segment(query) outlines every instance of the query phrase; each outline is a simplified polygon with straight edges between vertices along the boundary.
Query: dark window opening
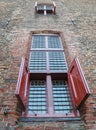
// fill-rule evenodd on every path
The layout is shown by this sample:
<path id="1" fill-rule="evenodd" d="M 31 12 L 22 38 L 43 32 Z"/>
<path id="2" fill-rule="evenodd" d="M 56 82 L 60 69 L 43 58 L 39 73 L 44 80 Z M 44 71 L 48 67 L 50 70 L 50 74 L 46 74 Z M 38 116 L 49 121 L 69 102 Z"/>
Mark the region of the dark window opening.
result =
<path id="1" fill-rule="evenodd" d="M 47 14 L 55 14 L 56 12 L 56 6 L 54 1 L 52 4 L 45 4 L 41 3 L 43 4 L 37 4 L 39 3 L 35 2 L 35 12 L 37 13 L 46 15 Z"/>

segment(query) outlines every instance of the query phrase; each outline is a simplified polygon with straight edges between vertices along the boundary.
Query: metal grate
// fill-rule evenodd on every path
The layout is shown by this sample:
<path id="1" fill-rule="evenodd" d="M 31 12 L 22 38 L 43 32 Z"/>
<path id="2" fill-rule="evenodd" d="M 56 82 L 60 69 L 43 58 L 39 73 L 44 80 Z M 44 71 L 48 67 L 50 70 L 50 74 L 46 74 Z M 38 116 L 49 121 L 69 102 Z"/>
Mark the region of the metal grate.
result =
<path id="1" fill-rule="evenodd" d="M 68 87 L 65 81 L 61 80 L 56 80 L 58 81 L 54 80 L 53 81 L 52 83 L 53 87 L 53 92 L 54 106 L 54 110 L 56 114 L 64 113 L 68 113 L 72 112 L 72 106 L 69 93 L 68 88 Z"/>
<path id="2" fill-rule="evenodd" d="M 45 114 L 47 110 L 46 105 L 46 86 L 45 88 L 46 84 L 45 81 L 37 80 L 35 80 L 31 82 L 31 84 L 29 92 L 29 96 L 28 109 L 28 113 L 31 114 Z"/>

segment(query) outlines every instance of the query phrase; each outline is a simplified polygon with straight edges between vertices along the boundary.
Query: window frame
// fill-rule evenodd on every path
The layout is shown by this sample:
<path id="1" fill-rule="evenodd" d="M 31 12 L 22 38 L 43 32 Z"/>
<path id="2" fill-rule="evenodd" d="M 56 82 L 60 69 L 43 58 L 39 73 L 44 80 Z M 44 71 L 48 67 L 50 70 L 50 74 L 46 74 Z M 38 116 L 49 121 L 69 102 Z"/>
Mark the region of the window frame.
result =
<path id="1" fill-rule="evenodd" d="M 49 3 L 41 3 L 35 2 L 35 13 L 47 15 L 45 14 L 56 14 L 56 6 L 55 2 Z M 38 6 L 43 6 L 44 8 L 40 10 L 39 8 L 38 10 Z M 50 5 L 51 9 L 47 10 L 48 5 L 49 7 Z"/>
<path id="2" fill-rule="evenodd" d="M 56 114 L 54 110 L 53 99 L 52 83 L 52 78 L 53 76 L 53 80 L 54 78 L 55 80 L 58 75 L 60 81 L 61 79 L 64 80 L 62 76 L 64 76 L 66 81 L 66 77 L 64 74 L 60 77 L 61 74 L 57 74 L 56 78 L 53 73 L 53 75 L 48 74 L 46 75 L 47 74 L 42 74 L 42 76 L 43 77 L 40 77 L 40 80 L 44 80 L 46 77 L 46 91 L 47 97 L 46 98 L 47 100 L 46 101 L 47 113 L 45 114 L 38 114 L 34 113 L 32 114 L 28 114 L 28 96 L 26 102 L 27 103 L 26 106 L 27 106 L 25 112 L 22 113 L 22 117 L 75 117 L 79 115 L 78 111 L 76 109 L 75 110 L 72 102 L 72 106 L 73 108 L 72 112 L 68 113 L 66 113 Z M 37 73 L 35 77 L 33 79 L 34 74 L 33 73 L 30 77 L 32 78 L 29 80 L 37 80 L 35 79 L 39 80 L 36 78 L 40 76 L 41 76 L 41 75 L 41 74 Z M 71 101 L 71 94 L 69 98 L 70 98 Z M 69 93 L 70 95 L 70 90 Z M 48 87 L 49 86 L 51 87 Z"/>
<path id="3" fill-rule="evenodd" d="M 73 111 L 72 113 L 60 114 L 53 114 L 55 113 L 51 110 L 54 108 L 50 109 L 50 110 L 49 114 L 42 114 L 34 115 L 36 114 L 32 115 L 28 114 L 27 107 L 26 110 L 22 113 L 22 117 L 75 117 L 79 116 L 78 110 L 81 104 L 81 101 L 80 103 L 77 107 L 75 101 L 73 94 L 74 96 L 74 92 L 73 92 L 71 87 L 70 87 L 69 76 L 72 69 L 72 68 L 74 61 L 73 59 L 73 61 L 67 72 L 64 73 L 60 72 L 56 73 L 58 72 L 52 72 L 50 73 L 48 72 L 44 73 L 45 72 L 40 73 L 42 72 L 38 73 L 39 72 L 35 73 L 29 72 L 29 74 L 30 76 L 28 76 L 28 78 L 26 81 L 25 84 L 28 83 L 29 86 L 30 83 L 27 81 L 28 80 L 30 80 L 34 77 L 34 79 L 39 78 L 39 74 L 41 79 L 45 77 L 46 76 L 50 78 L 48 79 L 47 80 L 47 87 L 49 82 L 48 80 L 50 80 L 51 83 L 51 75 L 53 78 L 57 78 L 57 77 L 61 79 L 61 78 L 65 79 L 64 78 L 68 80 L 69 89 L 70 89 L 69 92 L 71 93 L 72 99 Z M 20 91 L 20 87 L 22 87 L 21 83 L 20 85 L 18 85 L 18 81 L 17 83 L 16 92 L 18 89 L 18 94 L 17 92 L 15 93 L 17 97 L 19 97 L 19 100 L 21 100 L 22 104 L 23 103 L 21 99 L 20 98 L 22 98 L 18 95 L 21 93 L 19 93 Z M 76 66 L 77 64 L 81 73 L 82 69 L 81 69 L 79 61 L 78 60 L 75 62 Z M 26 89 L 27 94 L 26 95 L 26 99 L 24 99 L 25 101 L 26 103 L 25 104 L 28 103 L 28 92 Z M 88 91 L 86 91 L 86 96 L 87 94 L 86 99 L 87 99 L 90 94 L 90 91 L 89 90 L 87 87 Z M 47 97 L 47 102 L 52 101 L 52 93 L 50 98 L 50 94 L 49 97 L 48 99 Z M 84 73 L 83 75 L 83 79 L 82 78 L 80 79 L 84 80 L 84 82 L 86 82 L 84 77 Z M 84 100 L 85 102 L 85 97 L 84 96 L 82 100 Z M 50 91 L 51 93 L 53 92 L 48 89 L 47 91 Z M 84 86 L 83 86 L 86 90 L 86 85 Z M 50 85 L 52 89 L 52 84 L 50 84 Z M 18 80 L 20 81 L 19 77 L 20 77 L 19 75 Z M 30 50 L 34 51 L 32 48 Z M 75 60 L 77 59 L 79 58 L 75 58 Z M 64 51 L 64 50 L 65 49 L 61 50 Z M 28 86 L 27 89 L 29 88 Z M 41 35 L 40 33 L 39 35 Z M 44 35 L 46 35 L 45 33 Z M 29 77 L 31 78 L 29 79 Z M 47 52 L 47 49 L 46 50 Z M 67 78 L 68 76 L 68 79 Z M 88 84 L 87 86 L 88 87 Z M 52 106 L 52 103 L 51 104 Z"/>
<path id="4" fill-rule="evenodd" d="M 39 117 L 67 117 L 65 116 L 69 117 L 73 117 L 78 115 L 78 114 L 77 110 L 73 109 L 72 112 L 68 113 L 56 114 L 54 110 L 53 100 L 52 87 L 52 76 L 54 80 L 58 75 L 59 78 L 60 76 L 60 80 L 61 79 L 65 78 L 67 81 L 67 77 L 68 68 L 65 69 L 67 69 L 67 70 L 63 72 L 61 71 L 56 70 L 55 72 L 54 70 L 52 71 L 51 72 L 49 68 L 48 70 L 49 62 L 47 58 L 47 57 L 46 55 L 47 63 L 47 71 L 42 71 L 42 69 L 39 73 L 37 69 L 37 73 L 36 71 L 31 72 L 33 71 L 30 71 L 31 76 L 30 77 L 34 76 L 34 74 L 38 75 L 38 76 L 42 74 L 46 77 L 46 86 L 47 100 L 46 102 L 48 106 L 47 107 L 47 112 L 49 113 L 43 114 L 28 114 L 28 110 L 25 112 L 27 117 L 36 117 L 34 116 Z M 57 34 L 33 34 L 31 41 L 30 53 L 30 57 L 31 57 L 31 52 L 36 51 L 45 51 L 47 56 L 47 53 L 53 51 L 53 52 L 57 51 L 56 52 L 58 51 L 63 52 L 64 59 L 66 63 L 66 67 L 67 67 L 67 64 L 64 52 L 64 48 L 63 48 L 61 39 L 59 35 Z M 45 36 L 45 48 L 32 48 L 32 45 L 34 36 L 40 36 L 38 35 L 43 36 Z M 57 36 L 59 39 L 60 44 L 60 48 L 52 48 L 48 47 L 48 36 Z M 74 109 L 74 106 L 72 102 L 72 106 Z M 70 96 L 70 101 L 71 99 L 71 94 Z M 47 87 L 50 86 L 50 88 Z M 29 59 L 30 62 L 30 58 Z M 55 76 L 56 74 L 57 76 Z M 50 93 L 52 94 L 49 94 Z M 28 100 L 27 101 L 28 103 Z"/>
<path id="5" fill-rule="evenodd" d="M 63 48 L 61 39 L 59 35 L 57 34 L 34 34 L 32 37 L 30 51 L 29 61 L 32 61 L 31 60 L 31 53 L 35 51 L 38 51 L 36 52 L 40 51 L 44 52 L 43 51 L 46 53 L 46 62 L 47 66 L 46 64 L 46 70 L 41 71 L 43 70 L 40 71 L 39 69 L 39 72 L 38 71 L 37 69 L 37 72 L 35 71 L 32 72 L 30 69 L 30 73 L 63 73 L 67 73 L 68 71 L 67 62 L 65 57 L 64 48 Z M 63 52 L 63 55 L 66 67 L 66 70 L 63 70 L 64 71 L 62 72 L 62 70 L 54 70 L 49 69 L 50 64 L 49 66 L 50 60 L 49 62 L 50 57 L 49 59 L 49 53 L 52 52 Z M 45 36 L 45 45 L 46 43 L 45 48 L 32 48 L 33 36 L 40 36 L 38 35 L 43 36 Z M 60 48 L 59 49 L 57 48 L 48 48 L 48 36 L 58 36 L 60 43 Z M 29 63 L 28 67 L 29 65 L 30 67 L 30 62 Z"/>

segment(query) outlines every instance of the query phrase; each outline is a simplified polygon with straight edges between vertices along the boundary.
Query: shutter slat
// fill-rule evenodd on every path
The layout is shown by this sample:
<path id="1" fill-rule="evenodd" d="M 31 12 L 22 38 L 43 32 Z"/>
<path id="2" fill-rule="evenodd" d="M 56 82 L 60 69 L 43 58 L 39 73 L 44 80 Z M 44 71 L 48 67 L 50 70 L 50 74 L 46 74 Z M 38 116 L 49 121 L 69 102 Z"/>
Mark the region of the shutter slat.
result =
<path id="1" fill-rule="evenodd" d="M 89 91 L 88 85 L 85 78 L 78 59 L 77 57 L 75 58 L 74 59 L 68 71 L 68 81 L 70 89 L 72 93 L 73 99 L 76 107 L 78 108 L 81 104 L 82 103 L 85 101 L 90 94 L 90 89 Z"/>
<path id="2" fill-rule="evenodd" d="M 29 72 L 27 68 L 25 58 L 22 58 L 21 65 L 20 66 L 18 78 L 16 88 L 15 94 L 17 97 L 17 99 L 18 97 L 21 102 L 24 108 L 25 109 L 27 94 L 26 96 L 29 85 Z"/>

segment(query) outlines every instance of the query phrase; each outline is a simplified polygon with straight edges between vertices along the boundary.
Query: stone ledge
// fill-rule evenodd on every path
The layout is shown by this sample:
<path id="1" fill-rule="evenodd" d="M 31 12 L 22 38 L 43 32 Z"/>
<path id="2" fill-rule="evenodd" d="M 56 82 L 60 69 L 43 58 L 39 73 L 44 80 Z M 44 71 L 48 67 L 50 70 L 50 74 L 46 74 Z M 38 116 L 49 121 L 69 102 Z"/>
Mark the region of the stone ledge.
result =
<path id="1" fill-rule="evenodd" d="M 72 121 L 70 122 L 75 121 L 81 121 L 81 118 L 79 117 L 71 117 L 59 118 L 55 117 L 57 118 L 53 117 L 55 118 L 46 117 L 42 117 L 44 118 L 40 117 L 39 118 L 37 117 L 21 117 L 20 120 L 20 122 L 44 122 L 48 121 L 46 122 L 55 121 L 61 122 L 64 121 Z"/>

